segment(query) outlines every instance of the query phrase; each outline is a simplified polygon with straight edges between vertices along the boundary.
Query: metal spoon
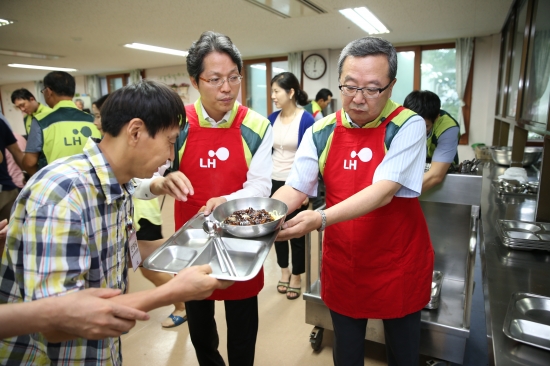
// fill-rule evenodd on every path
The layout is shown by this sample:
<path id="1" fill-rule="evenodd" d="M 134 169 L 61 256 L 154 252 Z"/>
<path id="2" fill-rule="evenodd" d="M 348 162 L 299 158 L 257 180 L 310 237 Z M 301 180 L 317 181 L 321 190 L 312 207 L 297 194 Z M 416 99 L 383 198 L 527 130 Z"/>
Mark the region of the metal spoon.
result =
<path id="1" fill-rule="evenodd" d="M 222 257 L 220 249 L 218 247 L 215 230 L 214 227 L 215 223 L 209 220 L 205 220 L 203 223 L 203 229 L 209 236 L 212 239 L 220 267 L 221 271 L 224 273 L 228 272 Z"/>
<path id="2" fill-rule="evenodd" d="M 203 224 L 203 230 L 205 230 L 213 240 L 216 248 L 218 257 L 223 261 L 227 270 L 231 276 L 237 276 L 237 272 L 233 262 L 222 239 L 219 234 L 220 230 L 216 222 L 214 222 L 205 217 L 205 221 Z M 225 271 L 222 269 L 223 272 L 227 272 Z"/>

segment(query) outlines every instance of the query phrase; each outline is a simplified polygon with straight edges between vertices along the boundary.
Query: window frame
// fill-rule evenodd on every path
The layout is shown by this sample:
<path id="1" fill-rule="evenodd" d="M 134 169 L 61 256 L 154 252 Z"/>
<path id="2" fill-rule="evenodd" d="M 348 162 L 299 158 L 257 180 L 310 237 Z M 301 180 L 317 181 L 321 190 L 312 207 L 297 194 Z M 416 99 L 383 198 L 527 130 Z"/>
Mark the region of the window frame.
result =
<path id="1" fill-rule="evenodd" d="M 396 47 L 396 52 L 415 52 L 413 84 L 413 90 L 420 90 L 421 84 L 421 73 L 422 51 L 456 48 L 455 42 L 444 43 L 425 45 L 419 45 Z M 466 133 L 460 136 L 459 145 L 469 145 L 469 137 L 470 123 L 473 80 L 475 53 L 475 45 L 466 86 L 463 100 L 465 105 L 462 108 Z"/>
<path id="2" fill-rule="evenodd" d="M 246 60 L 243 61 L 243 66 L 241 74 L 243 75 L 244 82 L 241 83 L 242 87 L 241 91 L 242 95 L 242 104 L 248 107 L 246 103 L 247 99 L 247 89 L 246 74 L 247 66 L 254 64 L 261 63 L 266 63 L 266 86 L 269 86 L 272 78 L 275 75 L 272 75 L 272 64 L 275 62 L 288 61 L 288 56 L 279 56 L 281 57 L 262 58 Z M 266 87 L 266 101 L 271 101 L 271 91 L 270 87 Z M 270 115 L 273 111 L 272 102 L 267 103 L 267 115 Z"/>

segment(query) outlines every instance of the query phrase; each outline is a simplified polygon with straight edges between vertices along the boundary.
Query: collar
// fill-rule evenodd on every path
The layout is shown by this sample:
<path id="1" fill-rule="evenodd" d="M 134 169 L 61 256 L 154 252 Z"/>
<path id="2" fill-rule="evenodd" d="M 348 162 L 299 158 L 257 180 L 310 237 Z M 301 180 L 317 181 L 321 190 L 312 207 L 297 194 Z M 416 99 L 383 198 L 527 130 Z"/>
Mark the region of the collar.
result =
<path id="1" fill-rule="evenodd" d="M 61 108 L 71 108 L 78 109 L 75 104 L 72 100 L 61 100 L 53 107 L 53 111 L 55 111 Z"/>
<path id="2" fill-rule="evenodd" d="M 46 109 L 46 108 L 43 104 L 38 102 L 38 106 L 37 110 L 33 113 L 31 114 L 33 117 L 45 111 Z"/>
<path id="3" fill-rule="evenodd" d="M 101 141 L 99 139 L 89 138 L 83 149 L 83 153 L 89 161 L 94 170 L 103 192 L 106 198 L 106 203 L 110 204 L 114 201 L 126 196 L 125 190 L 128 194 L 133 194 L 134 190 L 134 185 L 130 182 L 120 185 L 117 180 L 112 169 L 99 148 L 97 144 Z"/>
<path id="4" fill-rule="evenodd" d="M 220 121 L 216 121 L 211 117 L 209 116 L 204 107 L 200 98 L 196 103 L 200 104 L 200 108 L 201 116 L 200 114 L 199 119 L 201 127 L 205 127 L 202 122 L 203 120 L 209 123 L 208 127 L 219 128 L 226 128 L 232 124 L 230 123 L 226 126 L 223 125 L 228 122 L 232 122 L 234 115 L 235 115 L 239 105 L 238 101 L 235 102 L 233 108 L 224 115 Z M 197 107 L 196 110 L 199 110 Z"/>
<path id="5" fill-rule="evenodd" d="M 385 117 L 389 116 L 396 108 L 400 106 L 400 104 L 396 103 L 389 99 L 388 100 L 382 111 L 376 119 L 366 124 L 362 127 L 352 121 L 349 115 L 344 111 L 342 122 L 343 126 L 349 128 L 375 128 L 379 126 L 385 119 Z"/>

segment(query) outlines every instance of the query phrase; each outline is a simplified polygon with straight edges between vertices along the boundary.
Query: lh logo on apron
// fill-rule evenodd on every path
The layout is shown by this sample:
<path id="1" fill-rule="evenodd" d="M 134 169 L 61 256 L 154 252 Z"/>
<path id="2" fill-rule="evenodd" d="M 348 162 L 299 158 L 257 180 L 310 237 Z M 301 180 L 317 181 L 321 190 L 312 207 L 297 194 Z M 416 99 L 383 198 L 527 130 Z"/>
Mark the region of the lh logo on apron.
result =
<path id="1" fill-rule="evenodd" d="M 347 170 L 357 170 L 357 160 L 351 160 L 351 159 L 355 159 L 357 157 L 363 162 L 369 162 L 372 158 L 373 154 L 371 149 L 369 148 L 363 148 L 357 153 L 356 151 L 352 151 L 350 155 L 351 156 L 350 160 L 344 160 L 344 169 Z"/>
<path id="2" fill-rule="evenodd" d="M 216 161 L 217 161 L 214 157 L 218 158 L 220 161 L 224 161 L 228 159 L 229 155 L 229 151 L 228 149 L 224 147 L 220 147 L 217 151 L 209 150 L 207 155 L 211 158 L 206 158 L 206 163 L 201 157 L 200 160 L 200 167 L 209 169 L 210 168 L 216 168 Z"/>

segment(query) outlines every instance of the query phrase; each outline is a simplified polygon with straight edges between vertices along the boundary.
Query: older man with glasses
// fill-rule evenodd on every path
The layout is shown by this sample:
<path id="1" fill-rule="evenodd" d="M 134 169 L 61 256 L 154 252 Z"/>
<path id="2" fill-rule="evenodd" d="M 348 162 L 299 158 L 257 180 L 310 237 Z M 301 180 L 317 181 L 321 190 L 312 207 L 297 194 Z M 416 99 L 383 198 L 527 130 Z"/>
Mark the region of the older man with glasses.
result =
<path id="1" fill-rule="evenodd" d="M 363 365 L 366 328 L 369 318 L 383 319 L 388 361 L 389 365 L 418 365 L 421 310 L 429 301 L 434 254 L 424 216 L 417 198 L 421 191 L 426 150 L 424 121 L 421 117 L 390 100 L 392 89 L 396 82 L 397 56 L 394 47 L 388 42 L 379 38 L 366 37 L 349 43 L 342 51 L 338 63 L 339 78 L 343 109 L 317 122 L 305 133 L 286 184 L 272 196 L 287 203 L 290 212 L 297 208 L 307 196 L 316 196 L 318 172 L 322 174 L 326 188 L 326 210 L 303 211 L 286 224 L 276 240 L 285 240 L 303 235 L 313 230 L 325 231 L 323 250 L 321 281 L 321 297 L 330 310 L 335 334 L 334 365 Z"/>
<path id="2" fill-rule="evenodd" d="M 177 230 L 201 209 L 207 216 L 217 206 L 229 200 L 246 197 L 268 197 L 271 192 L 272 151 L 273 138 L 271 125 L 267 119 L 237 102 L 241 82 L 242 60 L 239 52 L 228 36 L 212 32 L 205 32 L 191 46 L 187 60 L 187 68 L 193 87 L 199 91 L 200 97 L 193 105 L 185 106 L 188 123 L 176 142 L 176 155 L 172 169 L 176 171 L 165 178 L 158 178 L 141 184 L 140 189 L 143 197 L 168 193 L 180 199 L 175 204 L 175 229 Z M 264 285 L 263 268 L 254 279 L 237 283 L 224 291 L 216 291 L 207 300 L 186 302 L 186 308 L 190 335 L 200 365 L 226 365 L 218 351 L 219 340 L 214 315 L 215 305 L 214 300 L 224 300 L 227 329 L 227 346 L 229 365 L 245 366 L 254 364 L 255 346 L 258 328 L 258 294 Z"/>

